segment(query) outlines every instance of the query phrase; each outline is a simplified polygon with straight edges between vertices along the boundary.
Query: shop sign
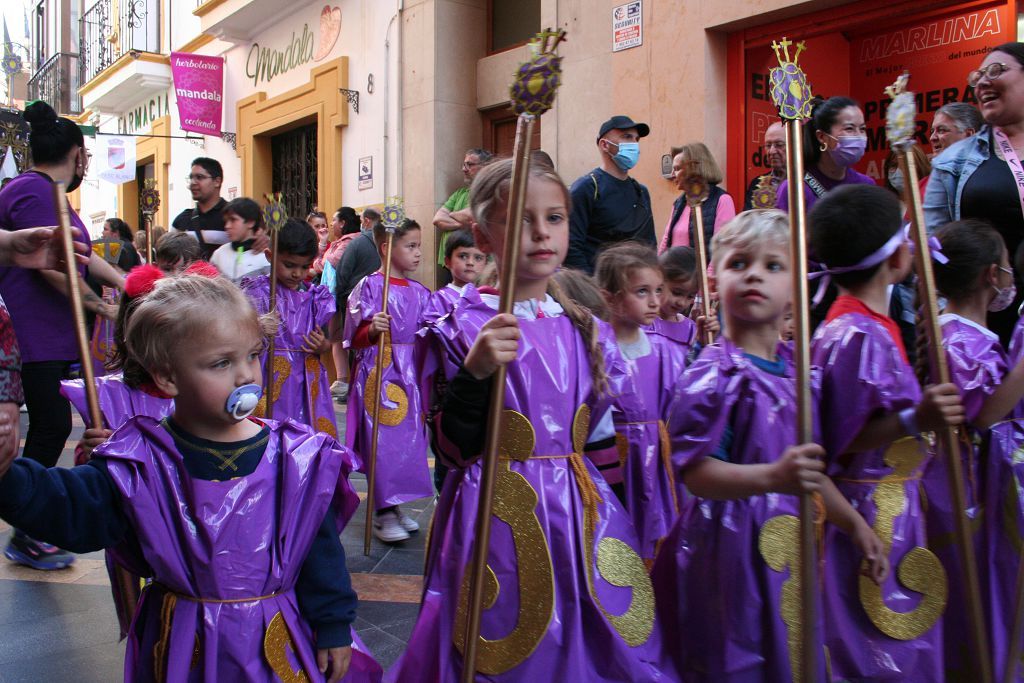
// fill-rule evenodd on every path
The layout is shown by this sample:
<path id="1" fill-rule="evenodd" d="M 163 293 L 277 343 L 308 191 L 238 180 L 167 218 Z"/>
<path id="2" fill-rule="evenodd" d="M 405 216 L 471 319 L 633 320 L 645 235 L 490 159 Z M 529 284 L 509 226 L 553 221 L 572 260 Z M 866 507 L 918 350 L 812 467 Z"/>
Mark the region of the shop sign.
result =
<path id="1" fill-rule="evenodd" d="M 116 185 L 136 180 L 136 142 L 134 136 L 119 136 L 99 133 L 96 137 L 96 143 L 93 164 L 98 166 L 97 176 L 101 179 Z"/>
<path id="2" fill-rule="evenodd" d="M 180 128 L 184 131 L 195 132 L 206 135 L 219 136 L 221 132 L 224 71 L 224 61 L 222 57 L 176 52 L 171 52 L 172 74 L 179 117 Z"/>
<path id="3" fill-rule="evenodd" d="M 371 155 L 370 157 L 363 157 L 359 159 L 359 166 L 358 189 L 361 190 L 371 189 L 373 186 L 373 159 Z"/>
<path id="4" fill-rule="evenodd" d="M 975 5 L 954 9 L 946 15 L 933 16 L 895 26 L 829 33 L 808 39 L 800 63 L 806 73 L 814 94 L 824 97 L 843 95 L 856 100 L 864 111 L 868 140 L 866 156 L 855 168 L 877 180 L 882 178 L 884 160 L 888 152 L 885 129 L 885 116 L 889 101 L 884 91 L 905 69 L 911 73 L 909 87 L 916 95 L 918 107 L 916 141 L 926 152 L 931 153 L 928 135 L 935 110 L 950 102 L 977 103 L 973 90 L 965 83 L 968 73 L 977 68 L 990 50 L 1001 43 L 1015 40 L 1016 26 L 1012 4 L 979 7 Z M 744 184 L 765 171 L 768 165 L 762 146 L 765 129 L 778 118 L 769 91 L 768 69 L 778 64 L 772 47 L 766 45 L 745 50 L 746 127 L 744 145 Z"/>
<path id="5" fill-rule="evenodd" d="M 303 24 L 301 34 L 294 30 L 287 45 L 282 49 L 275 47 L 265 47 L 257 42 L 252 45 L 246 63 L 246 76 L 252 80 L 254 87 L 261 82 L 269 82 L 274 78 L 311 61 L 318 62 L 327 57 L 337 42 L 341 29 L 341 8 L 324 5 L 319 18 L 319 42 L 308 23 Z M 320 43 L 317 49 L 314 45 L 315 41 Z"/>
<path id="6" fill-rule="evenodd" d="M 634 0 L 634 1 L 615 7 L 612 12 L 613 44 L 613 53 L 642 45 L 643 40 L 642 29 L 642 0 Z"/>
<path id="7" fill-rule="evenodd" d="M 143 131 L 147 131 L 154 121 L 170 114 L 169 107 L 169 97 L 167 93 L 160 93 L 119 116 L 117 121 L 118 133 L 122 135 L 134 134 Z"/>

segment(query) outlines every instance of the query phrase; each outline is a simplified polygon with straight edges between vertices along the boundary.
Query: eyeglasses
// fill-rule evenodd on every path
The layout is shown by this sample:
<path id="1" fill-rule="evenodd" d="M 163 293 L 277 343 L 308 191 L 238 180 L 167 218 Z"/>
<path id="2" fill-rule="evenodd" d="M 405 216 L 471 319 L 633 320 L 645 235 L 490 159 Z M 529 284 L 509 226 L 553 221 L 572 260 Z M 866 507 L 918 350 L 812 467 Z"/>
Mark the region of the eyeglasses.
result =
<path id="1" fill-rule="evenodd" d="M 764 146 L 766 150 L 777 149 L 781 150 L 785 150 L 786 146 L 785 142 L 767 142 Z"/>
<path id="2" fill-rule="evenodd" d="M 185 177 L 187 182 L 200 182 L 204 180 L 212 178 L 212 176 L 208 175 L 196 174 L 192 174 Z"/>
<path id="3" fill-rule="evenodd" d="M 968 74 L 967 83 L 972 88 L 976 87 L 980 80 L 984 77 L 990 80 L 996 80 L 1004 73 L 1012 69 L 1004 63 L 998 62 L 994 62 L 985 67 L 973 71 Z"/>
<path id="4" fill-rule="evenodd" d="M 462 167 L 462 168 L 467 169 L 473 168 L 478 166 L 481 164 L 478 162 L 463 162 Z"/>

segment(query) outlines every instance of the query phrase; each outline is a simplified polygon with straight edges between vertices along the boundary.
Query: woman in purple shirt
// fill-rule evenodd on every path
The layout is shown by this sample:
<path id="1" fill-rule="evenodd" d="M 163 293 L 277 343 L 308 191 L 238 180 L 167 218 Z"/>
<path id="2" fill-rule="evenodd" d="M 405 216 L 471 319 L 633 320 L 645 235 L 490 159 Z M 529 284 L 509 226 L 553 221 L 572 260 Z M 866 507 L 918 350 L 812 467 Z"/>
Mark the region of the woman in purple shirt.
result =
<path id="1" fill-rule="evenodd" d="M 24 453 L 47 467 L 55 466 L 71 430 L 70 404 L 60 395 L 60 380 L 68 378 L 69 369 L 79 358 L 65 275 L 59 271 L 31 270 L 15 267 L 0 267 L 0 295 L 7 304 L 22 357 L 22 381 L 29 418 Z M 26 108 L 25 117 L 31 127 L 29 139 L 34 166 L 8 182 L 0 193 L 0 225 L 10 230 L 53 225 L 58 221 L 51 186 L 56 180 L 66 183 L 69 193 L 79 186 L 87 170 L 89 157 L 81 130 L 69 119 L 59 117 L 49 105 L 37 100 Z M 58 569 L 73 563 L 73 556 L 65 551 L 36 541 L 16 530 L 4 554 L 10 559 L 38 569 Z M 122 279 L 108 264 L 92 253 L 87 268 L 101 283 L 122 287 Z M 86 309 L 112 318 L 112 311 L 83 284 Z M 89 238 L 84 224 L 73 209 L 69 209 L 71 224 L 80 229 L 76 238 L 89 246 Z"/>
<path id="2" fill-rule="evenodd" d="M 846 97 L 836 96 L 820 102 L 814 107 L 809 125 L 804 127 L 804 185 L 805 205 L 808 212 L 824 194 L 841 185 L 852 184 L 876 184 L 872 178 L 854 170 L 853 166 L 862 159 L 866 149 L 867 138 L 864 114 L 856 101 Z M 777 193 L 776 207 L 788 213 L 788 181 L 782 181 Z"/>

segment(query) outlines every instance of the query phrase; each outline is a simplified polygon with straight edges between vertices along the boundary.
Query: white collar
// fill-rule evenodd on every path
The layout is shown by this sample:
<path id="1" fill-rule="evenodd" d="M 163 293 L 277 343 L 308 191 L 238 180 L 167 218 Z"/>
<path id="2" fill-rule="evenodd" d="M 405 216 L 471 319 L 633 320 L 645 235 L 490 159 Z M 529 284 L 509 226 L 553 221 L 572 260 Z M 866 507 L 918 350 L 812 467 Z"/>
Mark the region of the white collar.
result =
<path id="1" fill-rule="evenodd" d="M 991 339 L 998 340 L 999 338 L 997 334 L 973 321 L 957 314 L 947 313 L 939 315 L 939 323 L 942 325 L 949 321 L 956 320 L 979 331 Z"/>
<path id="2" fill-rule="evenodd" d="M 564 314 L 564 308 L 549 295 L 545 294 L 545 300 L 532 299 L 515 302 L 513 312 L 516 317 L 528 320 L 534 320 L 538 318 L 538 312 L 542 312 L 544 317 L 556 317 Z M 482 302 L 492 309 L 497 310 L 500 304 L 500 298 L 497 294 L 481 293 L 480 297 Z"/>

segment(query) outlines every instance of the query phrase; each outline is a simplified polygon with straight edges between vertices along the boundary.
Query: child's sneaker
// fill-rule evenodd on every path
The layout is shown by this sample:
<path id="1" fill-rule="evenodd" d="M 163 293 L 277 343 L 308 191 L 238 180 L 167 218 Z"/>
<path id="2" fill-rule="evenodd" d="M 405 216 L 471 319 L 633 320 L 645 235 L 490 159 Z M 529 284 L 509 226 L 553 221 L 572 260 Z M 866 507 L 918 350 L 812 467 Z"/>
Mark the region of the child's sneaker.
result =
<path id="1" fill-rule="evenodd" d="M 25 565 L 34 569 L 47 571 L 63 569 L 74 563 L 75 559 L 73 554 L 47 543 L 36 541 L 19 530 L 15 530 L 9 543 L 4 552 L 5 557 L 17 563 Z"/>
<path id="2" fill-rule="evenodd" d="M 373 527 L 374 535 L 380 540 L 387 543 L 394 543 L 404 541 L 409 539 L 409 534 L 401 524 L 398 515 L 393 511 L 388 511 L 374 517 Z"/>
<path id="3" fill-rule="evenodd" d="M 400 525 L 406 532 L 413 533 L 419 531 L 420 527 L 418 523 L 413 519 L 405 515 L 397 505 L 394 510 Z"/>
<path id="4" fill-rule="evenodd" d="M 332 396 L 337 402 L 342 403 L 346 401 L 349 393 L 349 384 L 337 379 L 330 387 L 330 391 Z"/>

